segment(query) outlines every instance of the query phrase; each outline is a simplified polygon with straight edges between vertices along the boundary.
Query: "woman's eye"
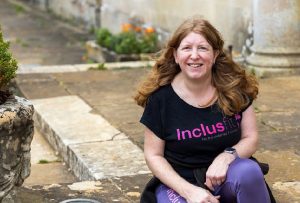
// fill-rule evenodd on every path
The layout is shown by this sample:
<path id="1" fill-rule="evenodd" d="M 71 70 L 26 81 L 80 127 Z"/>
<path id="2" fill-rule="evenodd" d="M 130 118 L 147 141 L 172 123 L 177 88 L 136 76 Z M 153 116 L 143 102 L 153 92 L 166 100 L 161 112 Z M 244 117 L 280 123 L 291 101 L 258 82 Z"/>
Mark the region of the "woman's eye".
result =
<path id="1" fill-rule="evenodd" d="M 183 47 L 182 50 L 190 50 L 192 48 L 188 47 Z"/>
<path id="2" fill-rule="evenodd" d="M 200 46 L 202 47 L 198 47 L 199 50 L 204 50 L 205 51 L 209 49 L 206 47 Z"/>

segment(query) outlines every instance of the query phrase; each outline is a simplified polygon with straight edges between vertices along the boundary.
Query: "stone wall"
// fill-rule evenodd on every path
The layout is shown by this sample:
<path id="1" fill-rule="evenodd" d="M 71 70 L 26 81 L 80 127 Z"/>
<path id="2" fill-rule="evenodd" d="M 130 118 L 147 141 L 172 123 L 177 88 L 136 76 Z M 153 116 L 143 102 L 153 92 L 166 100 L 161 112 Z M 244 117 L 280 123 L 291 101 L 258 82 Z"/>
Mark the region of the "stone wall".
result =
<path id="1" fill-rule="evenodd" d="M 33 106 L 28 100 L 18 97 L 10 97 L 5 103 L 0 105 L 0 201 L 12 190 L 14 186 L 21 186 L 26 178 L 30 175 L 30 151 L 31 147 L 30 147 L 33 136 L 33 118 L 32 120 L 34 109 L 33 111 Z"/>
<path id="2" fill-rule="evenodd" d="M 54 13 L 64 18 L 76 20 L 84 23 L 87 28 L 99 25 L 109 28 L 114 33 L 119 32 L 122 24 L 128 22 L 128 18 L 137 17 L 141 19 L 146 23 L 159 29 L 163 39 L 167 38 L 170 32 L 174 30 L 183 19 L 193 15 L 200 15 L 209 20 L 222 33 L 225 40 L 225 45 L 233 45 L 235 51 L 241 51 L 247 37 L 247 28 L 251 19 L 252 13 L 252 0 L 187 0 L 166 0 L 168 1 L 155 0 L 81 0 L 63 1 L 57 0 L 21 0 L 19 1 L 33 2 L 39 5 L 43 9 L 49 9 Z"/>
<path id="3" fill-rule="evenodd" d="M 251 19 L 252 11 L 251 0 L 243 0 L 239 1 L 225 0 L 220 1 L 218 0 L 170 0 L 166 1 L 154 0 L 129 0 L 125 1 L 113 0 L 103 0 L 101 13 L 102 21 L 102 25 L 115 32 L 120 31 L 120 24 L 126 22 L 129 17 L 137 16 L 144 20 L 143 21 L 168 32 L 172 32 L 182 21 L 184 19 L 190 16 L 199 15 L 209 20 L 222 34 L 225 40 L 226 46 L 230 44 L 233 45 L 235 50 L 240 51 L 245 42 L 247 35 L 247 27 Z"/>

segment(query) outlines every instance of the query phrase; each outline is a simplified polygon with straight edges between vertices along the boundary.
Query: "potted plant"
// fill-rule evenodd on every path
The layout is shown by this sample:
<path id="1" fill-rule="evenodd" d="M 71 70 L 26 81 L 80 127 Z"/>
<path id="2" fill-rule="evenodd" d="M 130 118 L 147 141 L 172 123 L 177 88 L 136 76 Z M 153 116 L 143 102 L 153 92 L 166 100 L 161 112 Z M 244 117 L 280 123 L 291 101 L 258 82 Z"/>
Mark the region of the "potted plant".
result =
<path id="1" fill-rule="evenodd" d="M 34 112 L 33 105 L 27 100 L 23 98 L 15 96 L 8 89 L 9 82 L 16 76 L 17 64 L 16 60 L 14 59 L 9 51 L 9 43 L 4 41 L 0 26 L 0 202 L 7 196 L 14 186 L 19 186 L 23 184 L 24 179 L 28 177 L 30 173 L 30 146 L 33 136 L 33 121 L 32 117 Z"/>

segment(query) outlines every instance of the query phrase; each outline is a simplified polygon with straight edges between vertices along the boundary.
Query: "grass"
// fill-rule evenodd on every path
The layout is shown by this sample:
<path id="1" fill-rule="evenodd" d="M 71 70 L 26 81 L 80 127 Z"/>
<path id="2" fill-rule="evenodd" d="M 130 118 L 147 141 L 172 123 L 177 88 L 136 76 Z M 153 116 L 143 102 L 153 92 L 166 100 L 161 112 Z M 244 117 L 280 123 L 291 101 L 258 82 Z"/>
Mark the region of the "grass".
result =
<path id="1" fill-rule="evenodd" d="M 40 159 L 42 160 L 39 160 L 38 164 L 45 164 L 57 162 L 60 162 L 60 160 L 49 161 L 45 159 Z"/>
<path id="2" fill-rule="evenodd" d="M 90 67 L 89 70 L 102 70 L 100 71 L 105 70 L 108 68 L 105 67 L 105 63 L 99 63 L 97 67 Z"/>
<path id="3" fill-rule="evenodd" d="M 15 10 L 17 14 L 24 13 L 25 9 L 24 7 L 18 4 L 15 4 L 13 5 Z"/>
<path id="4" fill-rule="evenodd" d="M 40 159 L 38 163 L 40 164 L 44 164 L 51 163 L 47 160 L 42 159 L 41 161 Z"/>
<path id="5" fill-rule="evenodd" d="M 17 38 L 16 41 L 16 43 L 22 46 L 23 47 L 29 47 L 29 44 L 21 39 Z"/>

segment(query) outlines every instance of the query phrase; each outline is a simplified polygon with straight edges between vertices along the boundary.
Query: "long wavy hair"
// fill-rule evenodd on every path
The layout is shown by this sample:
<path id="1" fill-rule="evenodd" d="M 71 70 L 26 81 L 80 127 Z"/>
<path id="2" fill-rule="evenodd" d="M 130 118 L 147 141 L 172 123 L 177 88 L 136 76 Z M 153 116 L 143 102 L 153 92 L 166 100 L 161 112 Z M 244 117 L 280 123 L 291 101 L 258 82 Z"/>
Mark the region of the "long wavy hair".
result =
<path id="1" fill-rule="evenodd" d="M 177 29 L 166 45 L 164 49 L 161 50 L 160 54 L 151 70 L 144 81 L 140 85 L 134 98 L 138 105 L 144 107 L 146 104 L 149 96 L 160 87 L 171 83 L 175 77 L 181 70 L 178 64 L 176 64 L 173 53 L 179 46 L 182 40 L 191 32 L 201 34 L 213 48 L 215 53 L 218 51 L 219 53 L 213 66 L 212 71 L 212 85 L 217 89 L 218 99 L 217 101 L 218 105 L 226 115 L 232 115 L 240 111 L 248 105 L 250 101 L 256 99 L 258 92 L 258 84 L 255 76 L 249 74 L 229 57 L 225 52 L 223 48 L 224 42 L 219 32 L 208 21 L 198 17 L 193 17 L 184 21 Z"/>

